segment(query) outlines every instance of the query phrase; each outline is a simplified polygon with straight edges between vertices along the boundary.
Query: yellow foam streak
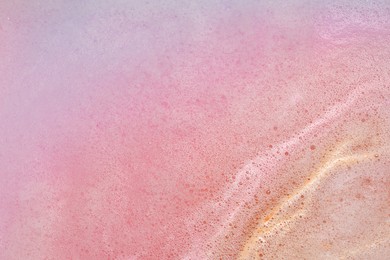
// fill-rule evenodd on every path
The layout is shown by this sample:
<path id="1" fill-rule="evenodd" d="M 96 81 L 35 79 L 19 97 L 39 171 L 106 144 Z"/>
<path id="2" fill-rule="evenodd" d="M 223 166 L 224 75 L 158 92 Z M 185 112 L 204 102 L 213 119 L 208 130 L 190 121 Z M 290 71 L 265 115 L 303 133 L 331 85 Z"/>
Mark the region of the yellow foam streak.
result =
<path id="1" fill-rule="evenodd" d="M 264 237 L 272 235 L 276 230 L 281 231 L 285 228 L 289 228 L 299 217 L 303 217 L 308 210 L 303 208 L 297 210 L 295 207 L 294 214 L 288 212 L 296 202 L 304 200 L 307 206 L 311 200 L 314 193 L 324 179 L 329 176 L 330 171 L 340 165 L 345 164 L 349 165 L 376 156 L 371 151 L 363 154 L 356 154 L 340 157 L 349 145 L 351 143 L 344 142 L 332 153 L 329 160 L 315 172 L 305 184 L 292 195 L 283 200 L 278 206 L 259 223 L 248 240 L 240 254 L 238 259 L 258 259 L 260 255 L 256 254 L 258 247 L 258 241 L 263 240 L 264 242 Z"/>

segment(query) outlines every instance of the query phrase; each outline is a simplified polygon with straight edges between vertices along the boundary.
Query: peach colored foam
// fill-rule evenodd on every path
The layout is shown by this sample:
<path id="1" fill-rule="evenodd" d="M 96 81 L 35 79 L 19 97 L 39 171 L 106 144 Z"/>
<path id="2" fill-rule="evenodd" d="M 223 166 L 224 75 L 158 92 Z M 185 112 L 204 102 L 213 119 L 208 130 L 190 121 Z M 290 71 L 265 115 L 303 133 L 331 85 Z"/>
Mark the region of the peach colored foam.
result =
<path id="1" fill-rule="evenodd" d="M 187 3 L 179 1 L 154 2 L 98 1 L 87 3 L 63 1 L 32 1 L 5 1 L 0 4 L 0 215 L 0 259 L 386 259 L 390 254 L 389 238 L 390 88 L 389 4 L 319 2 L 311 4 L 300 1 L 267 3 L 263 1 L 215 2 L 202 1 Z"/>

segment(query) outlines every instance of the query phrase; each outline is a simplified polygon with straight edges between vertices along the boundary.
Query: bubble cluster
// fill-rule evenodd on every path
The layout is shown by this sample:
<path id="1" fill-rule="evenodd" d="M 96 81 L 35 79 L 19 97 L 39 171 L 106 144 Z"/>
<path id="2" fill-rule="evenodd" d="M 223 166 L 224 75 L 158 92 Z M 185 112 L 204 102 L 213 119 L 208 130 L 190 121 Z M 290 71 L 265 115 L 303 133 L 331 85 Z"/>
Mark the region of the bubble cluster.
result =
<path id="1" fill-rule="evenodd" d="M 189 4 L 172 1 L 140 3 L 113 0 L 108 3 L 67 3 L 60 1 L 44 4 L 1 3 L 0 12 L 8 21 L 0 20 L 0 38 L 5 39 L 1 46 L 0 79 L 4 86 L 0 91 L 0 259 L 314 259 L 321 258 L 382 259 L 389 255 L 389 219 L 390 111 L 390 67 L 389 6 L 370 3 L 346 3 L 338 5 L 328 1 L 307 5 L 300 1 L 288 2 L 242 1 L 235 3 L 213 3 L 205 1 Z"/>

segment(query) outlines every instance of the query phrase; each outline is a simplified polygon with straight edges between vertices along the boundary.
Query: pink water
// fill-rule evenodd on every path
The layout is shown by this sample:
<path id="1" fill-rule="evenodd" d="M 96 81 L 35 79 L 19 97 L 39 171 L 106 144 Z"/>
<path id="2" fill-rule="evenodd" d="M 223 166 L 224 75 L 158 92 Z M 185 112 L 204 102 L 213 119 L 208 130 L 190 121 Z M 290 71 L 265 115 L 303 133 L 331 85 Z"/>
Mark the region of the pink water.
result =
<path id="1" fill-rule="evenodd" d="M 390 134 L 390 5 L 386 2 L 347 2 L 267 1 L 151 1 L 6 1 L 0 4 L 0 259 L 388 259 L 390 255 Z"/>

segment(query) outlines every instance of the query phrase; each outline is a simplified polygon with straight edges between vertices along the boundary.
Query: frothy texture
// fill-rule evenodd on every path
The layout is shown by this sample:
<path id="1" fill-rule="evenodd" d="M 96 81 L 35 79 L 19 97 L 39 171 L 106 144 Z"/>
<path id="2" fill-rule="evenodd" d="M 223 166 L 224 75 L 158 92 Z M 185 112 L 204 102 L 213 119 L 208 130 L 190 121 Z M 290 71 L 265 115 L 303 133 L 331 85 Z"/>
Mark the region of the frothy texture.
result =
<path id="1" fill-rule="evenodd" d="M 335 4 L 330 1 L 306 2 L 302 1 L 266 3 L 262 1 L 219 2 L 141 1 L 97 1 L 87 3 L 60 1 L 3 1 L 0 5 L 0 253 L 0 259 L 384 259 L 390 255 L 389 197 L 390 177 L 390 5 L 385 1 L 376 4 L 365 2 Z"/>

